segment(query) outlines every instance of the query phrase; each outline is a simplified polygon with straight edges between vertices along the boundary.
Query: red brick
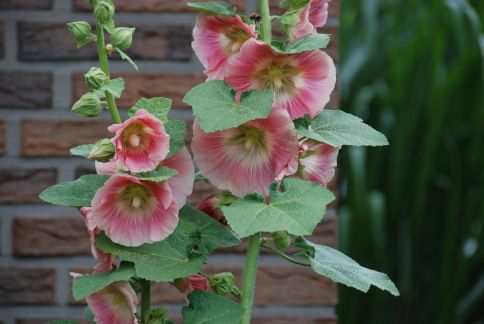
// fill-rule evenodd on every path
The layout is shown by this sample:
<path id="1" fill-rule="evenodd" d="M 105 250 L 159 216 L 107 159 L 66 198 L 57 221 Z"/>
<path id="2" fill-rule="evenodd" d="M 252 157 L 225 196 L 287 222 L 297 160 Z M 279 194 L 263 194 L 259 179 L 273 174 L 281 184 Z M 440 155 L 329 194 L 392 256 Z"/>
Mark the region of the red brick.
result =
<path id="1" fill-rule="evenodd" d="M 135 1 L 129 0 L 115 0 L 116 8 L 116 12 L 150 12 L 154 13 L 167 12 L 191 12 L 191 9 L 186 6 L 187 0 L 139 0 Z M 74 0 L 73 6 L 74 10 L 85 11 L 91 10 L 91 6 L 87 4 L 82 0 Z M 230 0 L 228 2 L 236 6 L 240 11 L 244 10 L 244 0 Z M 191 0 L 191 2 L 206 2 L 202 0 Z"/>
<path id="2" fill-rule="evenodd" d="M 0 120 L 0 155 L 3 155 L 5 152 L 6 134 L 6 127 L 5 122 L 4 120 Z"/>
<path id="3" fill-rule="evenodd" d="M 168 283 L 157 283 L 152 286 L 152 304 L 185 304 L 185 296 L 174 287 Z"/>
<path id="4" fill-rule="evenodd" d="M 53 78 L 51 72 L 36 72 L 14 71 L 2 71 L 0 74 L 0 108 L 50 108 L 52 104 L 52 86 Z"/>
<path id="5" fill-rule="evenodd" d="M 69 33 L 66 24 L 37 22 L 18 22 L 18 36 L 19 42 L 18 47 L 18 59 L 22 61 L 47 61 L 70 60 L 97 60 L 97 53 L 94 43 L 90 43 L 79 49 L 77 49 L 74 41 Z M 191 38 L 191 26 L 174 26 L 163 24 L 136 24 L 136 28 L 133 45 L 127 52 L 133 59 L 140 60 L 148 59 L 151 60 L 166 60 L 187 61 L 191 59 L 192 51 L 190 46 Z M 117 54 L 111 58 L 120 59 Z"/>
<path id="6" fill-rule="evenodd" d="M 110 135 L 106 128 L 112 123 L 107 120 L 63 120 L 57 119 L 51 120 L 30 119 L 21 121 L 21 154 L 24 156 L 68 156 L 70 148 L 83 144 L 92 143 L 103 137 L 109 137 Z"/>
<path id="7" fill-rule="evenodd" d="M 90 243 L 89 236 L 80 215 L 77 216 L 57 218 L 15 218 L 12 225 L 13 229 L 13 254 L 16 256 L 36 256 L 34 257 L 56 256 L 85 255 L 90 253 Z"/>
<path id="8" fill-rule="evenodd" d="M 0 3 L 0 10 L 48 10 L 52 9 L 53 5 L 53 0 L 2 0 Z"/>
<path id="9" fill-rule="evenodd" d="M 57 180 L 57 173 L 55 169 L 31 169 L 9 168 L 2 168 L 0 171 L 0 204 L 6 204 L 37 203 L 41 202 L 38 196 L 46 187 L 54 185 Z"/>
<path id="10" fill-rule="evenodd" d="M 150 98 L 158 96 L 163 96 L 173 99 L 173 107 L 178 108 L 183 107 L 187 107 L 182 101 L 183 96 L 193 87 L 205 81 L 204 75 L 200 73 L 170 74 L 157 74 L 135 73 L 119 73 L 113 74 L 112 78 L 123 77 L 126 84 L 121 98 L 117 102 L 118 106 L 122 108 L 128 108 L 134 105 L 139 98 L 143 97 Z M 77 73 L 73 75 L 73 103 L 83 94 L 88 90 L 84 83 L 83 73 Z"/>
<path id="11" fill-rule="evenodd" d="M 0 268 L 0 305 L 40 305 L 55 304 L 55 270 L 48 268 Z"/>

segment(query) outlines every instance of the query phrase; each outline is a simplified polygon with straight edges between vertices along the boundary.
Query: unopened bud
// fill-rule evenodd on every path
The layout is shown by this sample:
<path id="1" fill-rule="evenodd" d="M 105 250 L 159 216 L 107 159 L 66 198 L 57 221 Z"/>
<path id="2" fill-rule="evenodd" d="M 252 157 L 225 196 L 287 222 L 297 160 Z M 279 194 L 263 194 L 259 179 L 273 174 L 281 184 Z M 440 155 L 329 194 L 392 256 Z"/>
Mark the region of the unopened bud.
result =
<path id="1" fill-rule="evenodd" d="M 95 117 L 99 115 L 102 109 L 100 99 L 93 93 L 86 93 L 74 104 L 71 110 L 76 114 L 80 116 L 89 117 Z"/>
<path id="2" fill-rule="evenodd" d="M 282 230 L 283 231 L 277 231 L 271 234 L 274 241 L 274 243 L 278 249 L 283 250 L 287 249 L 291 243 L 292 238 L 291 238 L 290 234 L 286 231 Z"/>
<path id="3" fill-rule="evenodd" d="M 91 27 L 89 23 L 84 21 L 75 21 L 67 24 L 68 27 L 71 34 L 78 44 L 78 46 L 81 46 L 89 41 L 93 39 L 93 35 L 91 33 Z"/>
<path id="4" fill-rule="evenodd" d="M 111 40 L 114 46 L 119 49 L 124 50 L 128 49 L 131 45 L 132 44 L 133 34 L 135 30 L 135 28 L 125 27 L 117 27 L 119 28 L 115 28 L 111 35 Z"/>
<path id="5" fill-rule="evenodd" d="M 106 48 L 107 53 L 108 51 L 108 55 L 111 55 L 114 49 L 113 45 L 111 44 L 106 44 L 105 48 Z"/>
<path id="6" fill-rule="evenodd" d="M 84 76 L 86 85 L 93 89 L 97 90 L 99 89 L 109 81 L 109 77 L 104 73 L 102 69 L 96 67 L 92 67 Z"/>
<path id="7" fill-rule="evenodd" d="M 113 3 L 110 1 L 102 0 L 97 3 L 94 10 L 94 15 L 97 21 L 102 24 L 105 25 L 109 24 L 112 20 L 114 16 L 115 12 L 115 8 Z"/>
<path id="8" fill-rule="evenodd" d="M 224 272 L 209 276 L 208 280 L 213 291 L 217 294 L 224 296 L 231 293 L 237 297 L 240 293 L 240 292 L 235 283 L 236 279 L 232 273 L 228 272 Z"/>
<path id="9" fill-rule="evenodd" d="M 93 148 L 91 150 L 88 157 L 89 159 L 104 163 L 109 162 L 114 155 L 115 155 L 115 149 L 114 145 L 110 139 L 105 138 L 100 140 L 95 143 Z"/>

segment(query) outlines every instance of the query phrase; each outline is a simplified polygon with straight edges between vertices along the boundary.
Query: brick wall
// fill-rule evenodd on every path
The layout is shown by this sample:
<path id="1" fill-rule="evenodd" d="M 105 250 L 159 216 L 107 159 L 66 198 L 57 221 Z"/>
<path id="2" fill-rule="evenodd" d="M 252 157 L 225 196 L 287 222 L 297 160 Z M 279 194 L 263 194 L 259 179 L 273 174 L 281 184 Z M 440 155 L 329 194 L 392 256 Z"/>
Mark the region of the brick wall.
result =
<path id="1" fill-rule="evenodd" d="M 97 138 L 107 135 L 108 114 L 102 118 L 88 121 L 74 117 L 69 110 L 71 104 L 85 91 L 81 75 L 96 62 L 96 53 L 92 45 L 78 51 L 68 34 L 65 23 L 73 20 L 91 20 L 83 0 L 1 0 L 0 8 L 0 323 L 41 323 L 48 319 L 65 318 L 82 319 L 83 305 L 74 302 L 70 296 L 69 269 L 86 270 L 94 263 L 89 254 L 88 238 L 79 214 L 73 209 L 49 206 L 40 202 L 37 197 L 41 190 L 60 181 L 72 180 L 81 174 L 92 172 L 92 164 L 88 161 L 67 156 L 68 148 L 80 144 L 93 142 Z M 184 93 L 203 80 L 200 66 L 190 49 L 191 31 L 196 16 L 186 10 L 184 0 L 117 0 L 117 20 L 121 24 L 131 24 L 137 27 L 134 45 L 129 51 L 140 67 L 140 73 L 134 73 L 126 63 L 116 60 L 112 61 L 111 67 L 114 74 L 124 76 L 128 87 L 118 105 L 127 108 L 139 97 L 164 96 L 173 98 L 176 109 L 172 113 L 174 117 L 191 121 L 191 112 L 180 102 Z M 263 255 L 259 272 L 254 323 L 335 323 L 336 285 L 308 271 L 302 271 L 271 255 Z M 240 274 L 244 259 L 244 247 L 219 252 L 212 257 L 205 272 L 229 270 Z M 178 316 L 183 297 L 168 285 L 157 285 L 154 291 L 154 301 L 167 307 L 172 315 Z M 334 246 L 336 242 L 336 222 L 334 210 L 330 209 L 325 221 L 318 229 L 315 240 Z M 332 0 L 331 17 L 325 31 L 333 34 L 333 42 L 328 51 L 337 59 L 338 1 Z M 190 202 L 197 202 L 213 189 L 199 183 Z M 255 11 L 256 0 L 232 0 L 248 13 Z M 337 94 L 334 94 L 331 106 L 337 107 Z"/>

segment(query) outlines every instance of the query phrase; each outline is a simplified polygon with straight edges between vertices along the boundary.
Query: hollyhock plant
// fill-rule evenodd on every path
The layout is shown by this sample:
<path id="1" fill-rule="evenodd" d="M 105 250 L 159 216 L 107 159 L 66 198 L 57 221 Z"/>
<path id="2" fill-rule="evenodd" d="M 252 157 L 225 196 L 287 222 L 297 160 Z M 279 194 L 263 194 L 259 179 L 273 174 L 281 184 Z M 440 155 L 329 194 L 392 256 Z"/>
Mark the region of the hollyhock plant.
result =
<path id="1" fill-rule="evenodd" d="M 310 34 L 316 33 L 318 27 L 322 27 L 326 24 L 328 16 L 328 0 L 310 0 L 307 5 L 302 8 L 298 9 L 297 13 L 298 17 L 298 22 L 294 25 L 289 26 L 287 31 L 290 40 L 294 40 Z"/>
<path id="2" fill-rule="evenodd" d="M 208 279 L 204 276 L 197 274 L 196 274 L 183 279 L 177 279 L 174 283 L 178 290 L 186 295 L 188 295 L 193 291 L 201 290 L 202 291 L 207 291 L 210 289 L 210 285 Z"/>
<path id="3" fill-rule="evenodd" d="M 296 176 L 310 181 L 319 183 L 326 187 L 333 178 L 335 173 L 335 169 L 337 165 L 337 159 L 339 148 L 336 148 L 324 143 L 320 143 L 313 140 L 306 140 L 301 144 L 299 154 L 299 160 L 298 168 L 296 172 Z"/>
<path id="4" fill-rule="evenodd" d="M 119 162 L 122 168 L 136 173 L 154 170 L 158 165 L 168 154 L 170 137 L 166 133 L 162 122 L 157 118 L 144 109 L 139 109 L 133 117 L 120 124 L 115 124 L 108 127 L 109 131 L 116 134 L 113 140 L 116 151 L 115 159 Z"/>
<path id="5" fill-rule="evenodd" d="M 138 298 L 136 293 L 128 282 L 124 281 L 116 282 L 97 292 L 87 297 L 86 296 L 86 301 L 94 316 L 95 322 L 99 324 L 137 324 L 138 322 L 136 315 L 136 307 L 138 303 Z"/>
<path id="6" fill-rule="evenodd" d="M 112 176 L 106 182 L 103 187 L 98 190 L 92 202 L 93 221 L 99 229 L 103 230 L 112 241 L 127 246 L 138 246 L 145 243 L 150 243 L 162 240 L 173 232 L 178 222 L 178 213 L 179 207 L 167 182 L 154 182 L 141 180 L 133 176 L 125 174 L 117 174 Z"/>
<path id="7" fill-rule="evenodd" d="M 209 79 L 223 79 L 228 65 L 234 58 L 238 54 L 241 47 L 248 39 L 256 37 L 255 26 L 244 23 L 240 16 L 221 16 L 201 14 L 197 18 L 196 24 L 193 33 L 193 39 L 192 46 L 198 58 L 205 68 L 205 73 Z"/>
<path id="8" fill-rule="evenodd" d="M 334 62 L 324 51 L 315 50 L 289 55 L 278 54 L 268 44 L 251 38 L 242 47 L 239 55 L 229 67 L 226 73 L 225 81 L 237 91 L 244 92 L 253 89 L 270 89 L 275 92 L 274 107 L 288 110 L 292 119 L 299 118 L 307 114 L 314 118 L 324 107 L 328 103 L 336 82 L 336 74 Z"/>
<path id="9" fill-rule="evenodd" d="M 267 194 L 268 187 L 292 158 L 297 155 L 297 135 L 287 112 L 281 109 L 274 109 L 267 119 L 256 119 L 234 128 L 211 133 L 205 133 L 196 120 L 194 124 L 192 147 L 194 158 L 202 173 L 213 185 L 220 189 L 229 191 L 238 196 L 243 196 L 249 193 L 257 192 L 263 194 Z"/>

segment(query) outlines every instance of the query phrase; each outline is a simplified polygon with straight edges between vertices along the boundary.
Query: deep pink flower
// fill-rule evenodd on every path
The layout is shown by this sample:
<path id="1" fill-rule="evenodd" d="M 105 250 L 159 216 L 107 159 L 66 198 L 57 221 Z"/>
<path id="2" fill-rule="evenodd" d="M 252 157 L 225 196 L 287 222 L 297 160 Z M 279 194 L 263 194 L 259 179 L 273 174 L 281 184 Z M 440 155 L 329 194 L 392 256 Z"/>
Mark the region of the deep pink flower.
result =
<path id="1" fill-rule="evenodd" d="M 298 16 L 299 20 L 297 24 L 291 27 L 288 31 L 290 40 L 294 40 L 313 33 L 317 33 L 317 28 L 325 25 L 327 21 L 328 15 L 328 4 L 329 0 L 310 0 L 309 3 L 298 11 Z"/>
<path id="2" fill-rule="evenodd" d="M 131 117 L 121 124 L 115 124 L 108 127 L 109 131 L 115 133 L 114 142 L 116 153 L 115 157 L 119 162 L 122 168 L 136 173 L 154 170 L 158 165 L 166 156 L 169 150 L 169 136 L 165 131 L 162 122 L 144 109 L 141 109 L 136 112 L 135 116 Z"/>
<path id="3" fill-rule="evenodd" d="M 167 180 L 170 187 L 173 195 L 177 202 L 179 207 L 185 205 L 187 197 L 192 193 L 195 176 L 194 167 L 192 157 L 185 146 L 172 156 L 162 161 L 160 165 L 176 170 L 178 173 L 177 175 Z"/>
<path id="4" fill-rule="evenodd" d="M 238 54 L 242 44 L 250 38 L 256 38 L 255 25 L 248 25 L 243 22 L 240 16 L 229 17 L 200 14 L 197 18 L 196 24 L 193 33 L 194 40 L 192 44 L 193 49 L 199 59 L 205 68 L 205 73 L 209 79 L 223 79 L 227 67 L 230 61 Z"/>
<path id="5" fill-rule="evenodd" d="M 276 54 L 270 46 L 262 42 L 250 38 L 242 47 L 240 53 L 234 60 L 227 71 L 225 81 L 240 93 L 253 89 L 272 89 L 275 93 L 275 107 L 285 108 L 289 113 L 292 119 L 302 117 L 307 114 L 314 118 L 324 107 L 328 102 L 336 82 L 336 72 L 334 62 L 325 52 L 317 50 L 310 51 L 289 55 Z"/>
<path id="6" fill-rule="evenodd" d="M 337 158 L 339 149 L 326 144 L 317 142 L 312 140 L 307 140 L 300 146 L 298 171 L 297 169 L 296 176 L 297 176 L 310 181 L 319 183 L 326 187 L 331 180 L 332 180 L 335 174 L 335 168 L 337 165 Z"/>
<path id="7" fill-rule="evenodd" d="M 83 207 L 79 209 L 84 219 L 85 224 L 89 234 L 91 243 L 91 252 L 94 258 L 99 262 L 94 268 L 94 272 L 102 272 L 111 271 L 115 262 L 115 256 L 105 252 L 100 249 L 96 247 L 95 242 L 96 237 L 100 234 L 101 230 L 95 225 L 92 214 L 92 208 L 88 207 Z"/>
<path id="8" fill-rule="evenodd" d="M 97 191 L 92 203 L 93 220 L 98 228 L 105 231 L 106 235 L 114 242 L 127 246 L 138 246 L 145 243 L 151 243 L 162 240 L 173 232 L 178 222 L 178 205 L 172 194 L 170 187 L 167 182 L 156 183 L 149 181 L 144 181 L 132 176 L 124 174 L 115 174 L 106 181 L 103 187 Z"/>
<path id="9" fill-rule="evenodd" d="M 226 226 L 228 224 L 226 219 L 220 207 L 220 199 L 218 195 L 210 195 L 202 200 L 197 206 L 197 208 L 222 224 Z"/>
<path id="10" fill-rule="evenodd" d="M 297 153 L 297 138 L 294 127 L 286 111 L 279 109 L 274 109 L 267 119 L 257 119 L 246 123 L 235 128 L 209 133 L 204 133 L 196 120 L 194 124 L 192 147 L 195 160 L 201 172 L 212 184 L 220 189 L 231 191 L 234 195 L 239 196 L 255 192 L 267 194 L 268 187 L 287 164 Z"/>
<path id="11" fill-rule="evenodd" d="M 183 279 L 178 279 L 174 281 L 175 286 L 179 289 L 179 291 L 187 295 L 189 295 L 191 292 L 200 290 L 203 291 L 207 291 L 210 289 L 210 285 L 208 279 L 202 275 L 196 274 Z"/>
<path id="12" fill-rule="evenodd" d="M 137 324 L 138 322 L 136 316 L 136 307 L 138 303 L 138 298 L 135 292 L 128 282 L 124 281 L 116 282 L 97 292 L 87 297 L 86 298 L 86 302 L 93 313 L 95 322 L 99 324 Z"/>

